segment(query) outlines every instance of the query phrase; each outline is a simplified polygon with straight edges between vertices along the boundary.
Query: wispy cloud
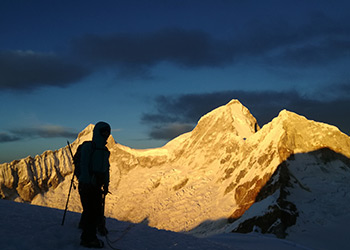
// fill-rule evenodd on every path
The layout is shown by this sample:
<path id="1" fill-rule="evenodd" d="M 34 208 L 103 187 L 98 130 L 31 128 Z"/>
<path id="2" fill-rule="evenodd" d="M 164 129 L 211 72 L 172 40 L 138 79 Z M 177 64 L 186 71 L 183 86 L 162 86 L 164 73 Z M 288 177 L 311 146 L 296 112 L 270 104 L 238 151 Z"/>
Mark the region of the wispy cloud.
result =
<path id="1" fill-rule="evenodd" d="M 34 127 L 19 128 L 11 129 L 6 132 L 1 132 L 0 135 L 0 143 L 22 140 L 26 139 L 39 138 L 54 138 L 58 137 L 69 138 L 76 138 L 78 134 L 78 132 L 77 132 L 72 129 L 56 125 L 44 125 L 40 126 Z"/>
<path id="2" fill-rule="evenodd" d="M 341 58 L 346 58 L 345 55 L 350 55 L 350 36 L 346 39 L 342 38 L 338 38 L 326 39 L 316 42 L 309 44 L 304 44 L 284 49 L 281 54 L 270 58 L 270 62 L 274 61 L 275 64 L 286 65 L 297 67 L 313 66 L 327 64 Z"/>
<path id="3" fill-rule="evenodd" d="M 77 133 L 68 128 L 56 125 L 42 125 L 44 126 L 25 128 L 14 129 L 10 130 L 10 131 L 15 134 L 24 137 L 38 137 L 45 138 L 64 137 L 73 138 L 77 136 Z"/>
<path id="4" fill-rule="evenodd" d="M 7 142 L 11 142 L 20 140 L 21 139 L 17 136 L 10 133 L 4 132 L 0 132 L 0 143 Z"/>

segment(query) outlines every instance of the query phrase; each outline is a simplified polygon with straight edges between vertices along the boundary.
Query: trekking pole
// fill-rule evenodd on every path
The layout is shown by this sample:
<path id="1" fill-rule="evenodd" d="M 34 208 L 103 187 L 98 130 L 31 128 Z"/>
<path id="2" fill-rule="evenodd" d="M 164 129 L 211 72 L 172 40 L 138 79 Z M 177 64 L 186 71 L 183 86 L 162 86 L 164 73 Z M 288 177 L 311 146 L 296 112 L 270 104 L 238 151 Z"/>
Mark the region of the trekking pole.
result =
<path id="1" fill-rule="evenodd" d="M 70 195 L 74 180 L 74 174 L 73 172 L 71 181 L 68 195 L 66 204 L 64 213 L 62 221 L 62 225 L 61 223 L 62 227 L 64 224 L 66 214 L 68 206 L 69 199 Z M 70 145 L 69 141 L 67 140 L 68 147 L 71 154 L 73 160 L 73 155 Z M 74 165 L 74 160 L 73 163 Z"/>
<path id="2" fill-rule="evenodd" d="M 101 210 L 102 208 L 101 214 L 102 218 L 101 216 L 101 225 L 103 229 L 103 230 L 107 231 L 106 226 L 105 208 L 105 199 L 107 194 L 103 191 L 102 194 L 102 203 Z"/>

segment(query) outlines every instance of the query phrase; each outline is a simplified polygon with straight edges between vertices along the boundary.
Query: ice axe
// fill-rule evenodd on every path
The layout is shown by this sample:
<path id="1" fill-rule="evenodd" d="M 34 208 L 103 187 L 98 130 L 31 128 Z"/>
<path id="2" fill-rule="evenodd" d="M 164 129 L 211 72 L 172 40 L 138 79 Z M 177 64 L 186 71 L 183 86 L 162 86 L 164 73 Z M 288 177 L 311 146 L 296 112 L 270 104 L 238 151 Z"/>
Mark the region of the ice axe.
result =
<path id="1" fill-rule="evenodd" d="M 61 225 L 63 226 L 64 224 L 66 214 L 68 206 L 70 194 L 71 194 L 71 190 L 73 186 L 74 180 L 74 174 L 73 172 L 71 181 L 68 195 L 67 199 L 64 213 Z M 67 140 L 68 147 L 73 160 L 73 154 L 70 146 L 70 145 L 69 141 Z M 74 165 L 74 161 L 73 161 L 73 165 Z"/>

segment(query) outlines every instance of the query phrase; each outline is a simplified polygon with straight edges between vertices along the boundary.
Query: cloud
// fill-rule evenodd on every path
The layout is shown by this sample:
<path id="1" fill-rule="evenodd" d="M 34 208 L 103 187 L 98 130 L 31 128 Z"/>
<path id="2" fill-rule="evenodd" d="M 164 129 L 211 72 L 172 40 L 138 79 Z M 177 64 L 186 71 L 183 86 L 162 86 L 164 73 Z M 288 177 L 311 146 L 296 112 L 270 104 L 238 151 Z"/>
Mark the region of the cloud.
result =
<path id="1" fill-rule="evenodd" d="M 173 139 L 179 135 L 183 134 L 190 131 L 194 128 L 194 124 L 178 123 L 169 123 L 171 124 L 166 124 L 162 126 L 157 126 L 153 127 L 149 135 L 152 139 L 169 140 Z"/>
<path id="2" fill-rule="evenodd" d="M 346 107 L 350 107 L 350 96 L 328 100 L 327 99 L 319 100 L 311 99 L 295 91 L 287 91 L 283 92 L 271 91 L 250 92 L 244 91 L 223 91 L 218 92 L 199 94 L 190 94 L 175 96 L 160 96 L 155 99 L 155 112 L 146 113 L 141 117 L 141 121 L 145 124 L 151 127 L 150 137 L 154 139 L 162 139 L 166 140 L 175 137 L 173 131 L 167 130 L 168 125 L 179 123 L 192 124 L 196 124 L 201 117 L 212 110 L 218 107 L 226 104 L 233 99 L 237 99 L 251 111 L 258 121 L 259 125 L 261 126 L 271 121 L 281 110 L 286 109 L 304 116 L 310 119 L 323 122 L 334 125 L 344 132 L 350 135 L 350 110 Z M 337 91 L 336 88 L 349 90 L 349 85 L 335 85 L 332 90 Z M 157 129 L 164 127 L 158 134 Z M 185 132 L 190 130 L 189 126 Z M 181 134 L 180 130 L 177 135 Z"/>
<path id="3" fill-rule="evenodd" d="M 0 51 L 0 89 L 25 90 L 31 90 L 43 86 L 56 86 L 63 87 L 80 80 L 90 73 L 86 68 L 70 62 L 66 59 L 60 57 L 54 54 L 46 54 L 29 51 Z"/>
<path id="4" fill-rule="evenodd" d="M 80 80 L 90 74 L 103 68 L 108 68 L 114 70 L 120 78 L 132 78 L 152 79 L 151 68 L 159 63 L 166 62 L 181 67 L 192 69 L 203 67 L 224 67 L 243 62 L 252 64 L 257 62 L 262 67 L 275 66 L 288 68 L 291 66 L 300 68 L 313 67 L 329 64 L 338 59 L 348 60 L 348 56 L 350 52 L 350 26 L 348 22 L 332 19 L 323 14 L 318 13 L 310 15 L 308 22 L 301 25 L 279 19 L 251 21 L 243 25 L 241 29 L 233 29 L 227 38 L 217 38 L 214 34 L 201 30 L 189 30 L 178 28 L 166 28 L 154 32 L 134 33 L 90 34 L 73 39 L 69 45 L 61 45 L 69 49 L 63 53 L 68 56 L 62 56 L 58 53 L 41 53 L 30 51 L 0 51 L 0 89 L 25 90 L 37 88 L 43 86 L 67 86 Z"/>
<path id="5" fill-rule="evenodd" d="M 0 142 L 6 142 L 18 140 L 37 138 L 54 138 L 58 137 L 71 138 L 76 138 L 78 134 L 79 133 L 72 130 L 72 129 L 56 125 L 45 125 L 41 126 L 35 127 L 20 128 L 12 129 L 7 132 L 9 133 L 0 133 Z"/>
<path id="6" fill-rule="evenodd" d="M 275 66 L 284 67 L 294 66 L 301 68 L 306 66 L 313 67 L 330 63 L 341 58 L 346 59 L 350 51 L 350 25 L 346 22 L 341 21 L 330 18 L 322 13 L 311 13 L 308 19 L 301 25 L 294 24 L 290 22 L 281 20 L 270 20 L 266 19 L 248 23 L 244 30 L 233 40 L 236 56 L 241 59 L 245 58 L 254 59 L 267 65 L 271 64 Z"/>
<path id="7" fill-rule="evenodd" d="M 350 77 L 345 76 L 341 76 L 343 77 L 343 79 L 339 79 L 338 82 L 334 82 L 330 84 L 324 86 L 316 90 L 315 91 L 314 96 L 317 96 L 318 99 L 329 100 L 348 100 L 350 96 Z"/>
<path id="8" fill-rule="evenodd" d="M 276 63 L 280 63 L 299 67 L 301 66 L 316 65 L 320 65 L 334 61 L 338 59 L 345 58 L 344 55 L 350 55 L 350 36 L 348 40 L 340 39 L 327 39 L 311 44 L 304 44 L 298 47 L 287 48 L 278 56 L 274 58 L 271 58 L 271 63 L 274 59 Z"/>
<path id="9" fill-rule="evenodd" d="M 72 46 L 72 50 L 77 56 L 94 64 L 101 65 L 116 65 L 129 68 L 144 66 L 151 66 L 160 62 L 165 61 L 171 62 L 188 67 L 211 66 L 216 66 L 230 60 L 231 55 L 226 53 L 227 51 L 220 48 L 224 47 L 225 43 L 215 39 L 207 33 L 199 30 L 187 30 L 175 28 L 170 28 L 151 33 L 135 34 L 114 34 L 106 36 L 92 35 L 87 35 L 73 41 Z"/>
<path id="10" fill-rule="evenodd" d="M 345 22 L 334 21 L 323 14 L 312 14 L 307 24 L 298 25 L 285 21 L 263 20 L 247 23 L 243 30 L 236 30 L 229 39 L 219 39 L 211 34 L 201 30 L 188 30 L 176 28 L 168 28 L 154 32 L 133 34 L 127 33 L 119 33 L 107 35 L 86 35 L 73 40 L 71 46 L 71 52 L 78 58 L 96 67 L 105 66 L 112 66 L 123 75 L 140 75 L 148 76 L 147 71 L 153 66 L 162 62 L 169 62 L 181 67 L 193 68 L 204 67 L 222 67 L 246 60 L 255 61 L 282 66 L 317 66 L 341 58 L 346 58 L 350 50 L 350 26 Z"/>
<path id="11" fill-rule="evenodd" d="M 10 133 L 4 132 L 0 132 L 0 143 L 7 142 L 11 142 L 20 140 L 20 138 Z"/>
<path id="12" fill-rule="evenodd" d="M 155 98 L 155 102 L 157 113 L 147 113 L 143 114 L 142 118 L 142 122 L 147 124 L 158 123 L 162 124 L 167 123 L 179 122 L 188 123 L 196 123 L 201 116 L 209 112 L 213 109 L 222 105 L 228 102 L 232 99 L 232 92 L 215 92 L 217 93 L 197 94 L 188 94 L 176 96 L 166 96 L 162 95 Z"/>

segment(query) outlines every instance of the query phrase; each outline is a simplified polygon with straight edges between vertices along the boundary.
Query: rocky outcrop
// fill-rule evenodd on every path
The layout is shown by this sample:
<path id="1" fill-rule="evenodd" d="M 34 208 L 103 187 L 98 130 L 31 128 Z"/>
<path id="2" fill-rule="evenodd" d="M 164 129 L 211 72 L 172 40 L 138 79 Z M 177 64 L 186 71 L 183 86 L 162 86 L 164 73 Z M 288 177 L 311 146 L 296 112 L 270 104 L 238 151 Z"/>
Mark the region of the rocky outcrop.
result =
<path id="1" fill-rule="evenodd" d="M 0 195 L 2 199 L 9 199 L 29 202 L 38 194 L 56 188 L 60 182 L 62 182 L 66 175 L 72 172 L 72 167 L 70 163 L 70 157 L 68 154 L 67 147 L 56 151 L 46 151 L 41 155 L 34 158 L 30 157 L 9 163 L 1 164 L 0 167 Z"/>
<path id="2" fill-rule="evenodd" d="M 285 238 L 290 233 L 296 233 L 292 226 L 302 228 L 303 232 L 307 232 L 309 224 L 315 224 L 320 228 L 326 225 L 330 220 L 347 214 L 349 210 L 346 204 L 350 197 L 350 189 L 348 184 L 350 180 L 350 161 L 347 157 L 328 148 L 322 148 L 315 151 L 304 153 L 299 153 L 292 155 L 278 167 L 272 177 L 260 191 L 255 200 L 254 204 L 244 215 L 233 222 L 225 231 L 232 232 L 246 233 L 255 231 L 265 233 L 271 233 L 281 238 Z"/>
<path id="3" fill-rule="evenodd" d="M 255 199 L 255 203 L 259 203 L 266 199 L 273 197 L 275 198 L 273 202 L 269 201 L 268 209 L 262 214 L 243 219 L 233 227 L 232 232 L 247 233 L 257 231 L 264 233 L 270 233 L 275 235 L 280 238 L 285 238 L 287 228 L 295 224 L 298 216 L 299 215 L 295 204 L 286 199 L 289 193 L 286 188 L 292 185 L 289 171 L 285 161 L 278 168 L 266 184 L 260 190 Z M 235 222 L 236 218 L 230 220 L 231 224 Z"/>
<path id="4" fill-rule="evenodd" d="M 73 170 L 72 158 L 67 145 L 66 147 L 53 151 L 46 151 L 42 154 L 34 157 L 29 156 L 26 158 L 20 160 L 16 160 L 9 163 L 0 164 L 0 197 L 3 199 L 9 199 L 18 201 L 31 202 L 36 195 L 41 194 L 54 189 L 64 180 L 66 176 L 71 174 Z M 85 130 L 80 133 L 76 141 L 71 144 L 71 147 L 74 153 L 79 144 L 85 140 L 91 139 L 93 126 L 89 125 Z"/>

